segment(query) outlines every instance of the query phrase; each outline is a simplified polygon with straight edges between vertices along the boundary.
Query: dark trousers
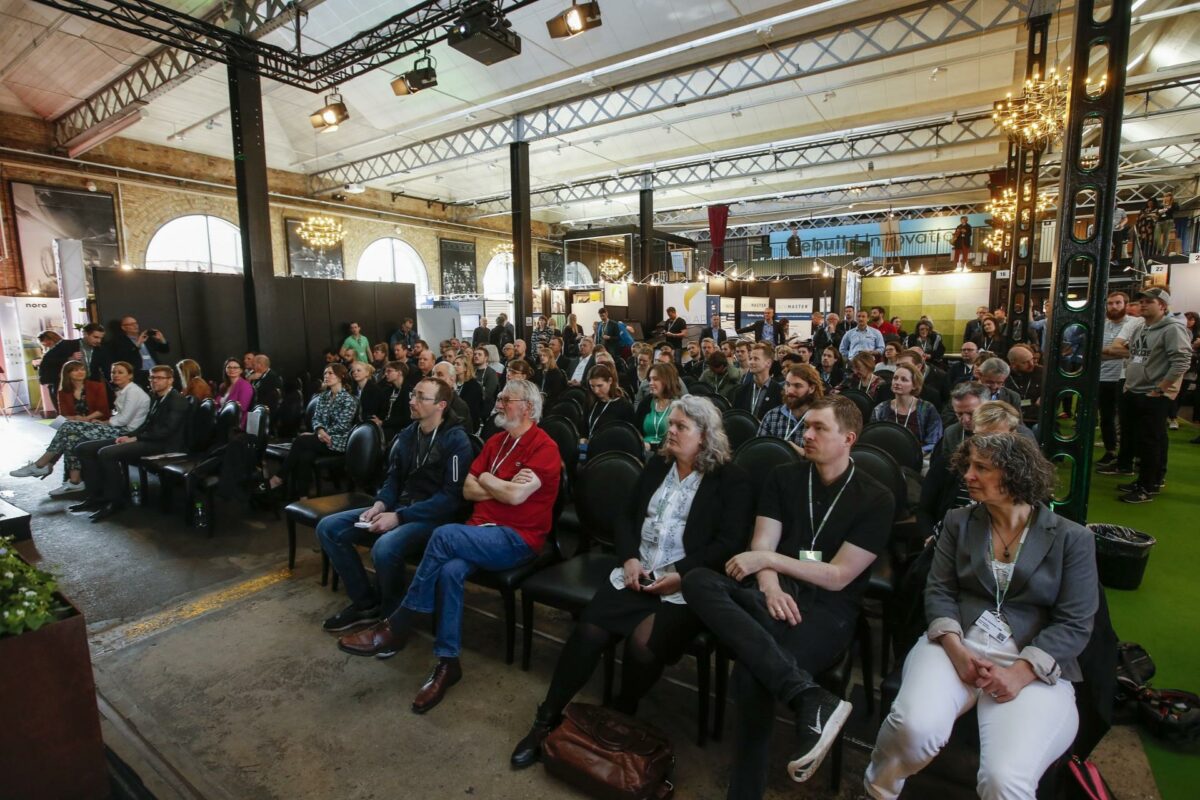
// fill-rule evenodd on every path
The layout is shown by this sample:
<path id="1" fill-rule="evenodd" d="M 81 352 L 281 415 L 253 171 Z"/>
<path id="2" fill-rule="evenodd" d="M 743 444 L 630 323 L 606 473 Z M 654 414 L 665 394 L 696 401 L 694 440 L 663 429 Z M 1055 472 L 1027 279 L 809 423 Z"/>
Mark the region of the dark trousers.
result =
<path id="1" fill-rule="evenodd" d="M 318 458 L 336 453 L 321 441 L 315 434 L 303 433 L 296 437 L 281 468 L 280 474 L 290 486 L 294 493 L 307 494 L 313 478 L 313 465 Z"/>
<path id="2" fill-rule="evenodd" d="M 80 462 L 82 476 L 89 499 L 117 503 L 122 502 L 127 476 L 125 465 L 146 456 L 165 452 L 162 444 L 138 441 L 116 444 L 111 440 L 81 442 L 75 449 L 75 453 Z"/>
<path id="3" fill-rule="evenodd" d="M 728 796 L 732 800 L 762 797 L 766 790 L 769 749 L 776 701 L 787 703 L 804 691 L 817 685 L 813 677 L 833 665 L 853 639 L 854 620 L 825 607 L 806 612 L 801 623 L 795 626 L 773 619 L 766 607 L 765 596 L 752 581 L 743 585 L 724 575 L 702 567 L 689 571 L 683 581 L 684 595 L 693 612 L 737 658 L 733 682 L 737 711 L 735 759 Z M 790 582 L 781 577 L 785 590 Z"/>
<path id="4" fill-rule="evenodd" d="M 1104 447 L 1106 454 L 1117 452 L 1118 433 L 1120 429 L 1118 425 L 1118 407 L 1124 384 L 1124 379 L 1116 381 L 1100 381 L 1099 386 L 1099 410 L 1101 434 Z"/>
<path id="5" fill-rule="evenodd" d="M 1144 487 L 1156 487 L 1162 483 L 1165 475 L 1168 443 L 1167 417 L 1171 400 L 1164 396 L 1154 397 L 1126 392 L 1125 396 L 1131 398 L 1132 406 L 1132 423 L 1130 429 L 1136 441 L 1136 453 L 1140 461 L 1139 465 L 1138 482 Z"/>
<path id="6" fill-rule="evenodd" d="M 1119 438 L 1119 445 L 1117 463 L 1120 468 L 1127 471 L 1132 470 L 1134 458 L 1138 455 L 1137 450 L 1137 443 L 1138 435 L 1134 430 L 1136 416 L 1135 411 L 1135 395 L 1123 390 L 1118 399 L 1118 419 L 1119 431 L 1126 433 Z"/>

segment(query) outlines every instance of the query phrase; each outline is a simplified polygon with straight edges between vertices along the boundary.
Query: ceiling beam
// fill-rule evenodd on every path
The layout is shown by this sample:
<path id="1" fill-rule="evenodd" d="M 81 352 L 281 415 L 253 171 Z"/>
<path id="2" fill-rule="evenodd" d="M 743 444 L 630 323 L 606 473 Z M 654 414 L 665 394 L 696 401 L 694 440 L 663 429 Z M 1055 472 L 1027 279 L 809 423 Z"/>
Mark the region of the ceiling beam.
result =
<path id="1" fill-rule="evenodd" d="M 684 106 L 690 103 L 715 100 L 751 90 L 960 41 L 1020 25 L 1024 20 L 1025 0 L 934 0 L 844 23 L 781 42 L 696 64 L 561 102 L 493 122 L 464 129 L 311 174 L 309 191 L 320 192 L 348 183 L 364 183 L 507 146 L 515 142 L 533 142 L 603 124 Z"/>

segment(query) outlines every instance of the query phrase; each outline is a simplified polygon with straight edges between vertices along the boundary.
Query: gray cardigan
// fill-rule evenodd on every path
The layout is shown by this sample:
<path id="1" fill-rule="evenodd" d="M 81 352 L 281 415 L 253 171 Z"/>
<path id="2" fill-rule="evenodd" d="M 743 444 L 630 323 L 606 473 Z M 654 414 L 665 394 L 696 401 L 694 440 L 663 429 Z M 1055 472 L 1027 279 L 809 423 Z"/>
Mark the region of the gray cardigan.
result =
<path id="1" fill-rule="evenodd" d="M 1077 659 L 1089 640 L 1098 603 L 1098 577 L 1092 532 L 1056 514 L 1040 502 L 1034 508 L 1034 520 L 1018 555 L 1012 581 L 1002 607 L 1022 659 L 1029 663 L 1040 680 L 1053 684 L 1060 675 L 1073 682 L 1083 679 Z M 946 633 L 963 634 L 985 610 L 994 609 L 996 584 L 990 564 L 990 520 L 985 506 L 978 504 L 948 511 L 938 543 L 925 591 L 926 616 L 930 621 L 926 636 L 932 641 Z"/>

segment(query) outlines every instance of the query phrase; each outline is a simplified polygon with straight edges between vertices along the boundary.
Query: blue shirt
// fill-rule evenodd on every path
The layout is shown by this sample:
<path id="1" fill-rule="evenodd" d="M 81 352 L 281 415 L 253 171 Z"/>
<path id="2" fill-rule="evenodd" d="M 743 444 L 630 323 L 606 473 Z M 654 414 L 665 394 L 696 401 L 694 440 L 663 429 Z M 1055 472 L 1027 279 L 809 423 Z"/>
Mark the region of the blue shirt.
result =
<path id="1" fill-rule="evenodd" d="M 144 341 L 138 346 L 138 337 L 129 337 L 129 340 L 138 348 L 142 361 L 142 369 L 148 371 L 153 368 L 156 364 Z"/>
<path id="2" fill-rule="evenodd" d="M 877 351 L 882 352 L 884 348 L 884 339 L 879 330 L 869 326 L 864 330 L 860 330 L 856 327 L 851 329 L 844 334 L 840 346 L 840 351 L 847 361 L 851 359 L 861 351 Z"/>

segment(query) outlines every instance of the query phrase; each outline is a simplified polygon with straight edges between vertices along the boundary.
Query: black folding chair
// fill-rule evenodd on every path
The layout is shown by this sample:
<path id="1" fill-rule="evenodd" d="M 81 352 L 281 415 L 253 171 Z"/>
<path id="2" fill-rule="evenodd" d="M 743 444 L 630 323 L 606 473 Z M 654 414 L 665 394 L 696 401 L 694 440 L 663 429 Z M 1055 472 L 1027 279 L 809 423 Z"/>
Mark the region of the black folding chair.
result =
<path id="1" fill-rule="evenodd" d="M 721 414 L 726 434 L 731 447 L 735 451 L 744 443 L 756 437 L 760 422 L 750 413 L 741 409 L 728 409 Z"/>
<path id="2" fill-rule="evenodd" d="M 645 450 L 644 441 L 642 435 L 631 423 L 623 421 L 613 421 L 594 432 L 588 443 L 588 460 L 613 451 L 625 453 L 640 461 L 644 458 Z"/>

